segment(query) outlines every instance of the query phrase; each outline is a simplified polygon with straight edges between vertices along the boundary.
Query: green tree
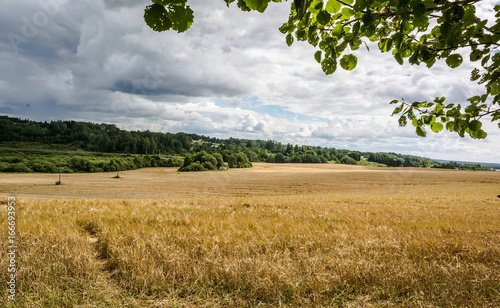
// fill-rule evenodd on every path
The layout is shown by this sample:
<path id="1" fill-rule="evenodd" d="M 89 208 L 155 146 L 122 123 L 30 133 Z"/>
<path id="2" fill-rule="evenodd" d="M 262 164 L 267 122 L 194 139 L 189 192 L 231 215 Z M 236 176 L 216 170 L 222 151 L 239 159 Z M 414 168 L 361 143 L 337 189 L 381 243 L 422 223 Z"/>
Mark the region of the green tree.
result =
<path id="1" fill-rule="evenodd" d="M 274 158 L 274 162 L 277 163 L 286 163 L 286 157 L 281 153 L 277 153 Z"/>
<path id="2" fill-rule="evenodd" d="M 216 158 L 217 162 L 217 166 L 218 168 L 222 166 L 223 168 L 225 165 L 223 159 L 223 158 L 222 154 L 218 153 L 215 153 L 211 155 L 215 158 Z"/>
<path id="3" fill-rule="evenodd" d="M 403 100 L 393 100 L 390 104 L 398 104 L 392 115 L 399 115 L 399 125 L 404 126 L 411 122 L 419 136 L 426 137 L 426 126 L 436 133 L 441 131 L 445 128 L 463 137 L 467 134 L 472 138 L 481 139 L 486 138 L 487 134 L 482 128 L 483 121 L 490 119 L 499 123 L 500 117 L 500 53 L 498 53 L 500 34 L 500 4 L 494 7 L 496 20 L 490 23 L 477 17 L 476 7 L 482 0 L 332 0 L 295 0 L 291 3 L 289 19 L 278 29 L 285 35 L 285 42 L 290 46 L 295 41 L 306 41 L 317 49 L 313 56 L 326 74 L 333 74 L 339 66 L 351 72 L 357 65 L 356 51 L 364 45 L 368 48 L 367 41 L 377 42 L 381 52 L 391 52 L 395 60 L 400 64 L 407 62 L 417 65 L 424 64 L 429 68 L 438 60 L 444 61 L 452 69 L 462 65 L 464 51 L 468 51 L 468 58 L 477 64 L 471 73 L 471 81 L 475 81 L 484 86 L 484 92 L 470 98 L 461 104 L 445 103 L 445 98 L 436 98 L 432 101 L 416 102 L 408 103 Z M 163 31 L 171 29 L 181 32 L 186 31 L 193 22 L 193 12 L 187 4 L 187 0 L 152 0 L 153 4 L 146 8 L 144 18 L 147 24 L 155 31 Z M 270 2 L 282 2 L 282 0 L 237 0 L 237 6 L 243 11 L 255 10 L 263 13 Z M 236 0 L 224 0 L 228 5 Z"/>
<path id="4" fill-rule="evenodd" d="M 348 156 L 352 158 L 357 161 L 360 161 L 361 157 L 361 156 L 360 152 L 348 152 L 347 155 Z"/>
<path id="5" fill-rule="evenodd" d="M 222 155 L 217 153 L 214 155 L 209 154 L 205 151 L 201 151 L 192 156 L 187 156 L 184 160 L 183 166 L 177 170 L 180 171 L 200 171 L 217 170 L 221 163 L 224 165 L 222 159 Z"/>
<path id="6" fill-rule="evenodd" d="M 239 153 L 234 153 L 229 157 L 228 164 L 229 168 L 250 168 L 253 166 L 252 165 L 249 161 L 247 156 L 243 153 L 241 152 L 237 152 Z"/>
<path id="7" fill-rule="evenodd" d="M 340 163 L 343 164 L 357 165 L 356 159 L 355 161 L 352 157 L 351 157 L 347 155 L 345 155 L 340 159 Z"/>

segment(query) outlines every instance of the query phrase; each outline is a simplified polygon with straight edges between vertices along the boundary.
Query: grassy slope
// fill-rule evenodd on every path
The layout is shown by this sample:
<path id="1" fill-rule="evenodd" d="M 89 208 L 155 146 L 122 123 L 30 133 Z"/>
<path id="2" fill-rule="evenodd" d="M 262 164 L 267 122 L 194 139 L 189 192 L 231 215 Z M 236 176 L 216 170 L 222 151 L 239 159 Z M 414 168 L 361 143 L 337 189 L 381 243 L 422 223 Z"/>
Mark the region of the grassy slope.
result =
<path id="1" fill-rule="evenodd" d="M 256 164 L 255 169 L 203 174 L 178 174 L 171 169 L 124 172 L 121 180 L 110 180 L 108 176 L 76 174 L 70 176 L 65 185 L 55 187 L 66 199 L 56 199 L 58 192 L 42 186 L 43 175 L 27 175 L 21 178 L 11 175 L 0 175 L 0 191 L 14 190 L 18 197 L 19 262 L 17 307 L 50 306 L 148 307 L 167 306 L 189 307 L 200 306 L 317 306 L 321 305 L 441 307 L 446 306 L 498 306 L 500 302 L 500 215 L 497 195 L 500 182 L 500 174 L 487 172 L 385 169 L 335 165 L 303 166 Z M 103 198 L 112 191 L 117 191 L 116 198 Z M 6 268 L 6 258 L 2 258 L 1 268 Z M 6 220 L 6 210 L 2 210 L 2 221 Z M 156 199 L 133 198 L 147 195 Z M 0 271 L 1 279 L 6 278 L 6 271 Z"/>

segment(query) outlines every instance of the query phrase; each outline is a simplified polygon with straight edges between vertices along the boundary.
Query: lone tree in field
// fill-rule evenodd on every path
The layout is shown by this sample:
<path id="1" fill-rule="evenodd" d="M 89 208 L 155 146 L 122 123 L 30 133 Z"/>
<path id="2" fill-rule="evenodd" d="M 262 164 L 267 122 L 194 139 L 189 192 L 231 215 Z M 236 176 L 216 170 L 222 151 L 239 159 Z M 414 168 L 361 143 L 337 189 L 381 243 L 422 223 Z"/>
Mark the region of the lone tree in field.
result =
<path id="1" fill-rule="evenodd" d="M 445 103 L 445 98 L 436 98 L 431 102 L 409 102 L 394 100 L 390 104 L 398 104 L 392 115 L 399 115 L 399 125 L 404 126 L 411 122 L 419 136 L 426 137 L 426 126 L 436 133 L 446 129 L 463 137 L 467 134 L 476 139 L 484 139 L 488 135 L 482 128 L 483 121 L 490 120 L 498 123 L 500 119 L 499 95 L 500 91 L 500 53 L 498 52 L 500 35 L 500 5 L 494 6 L 496 21 L 482 20 L 476 16 L 476 6 L 484 0 L 335 0 L 292 0 L 289 18 L 279 29 L 286 37 L 286 43 L 290 46 L 295 40 L 307 42 L 318 49 L 313 55 L 326 74 L 333 74 L 339 65 L 344 69 L 350 71 L 356 67 L 357 63 L 356 51 L 368 41 L 377 42 L 381 52 L 391 52 L 395 60 L 401 65 L 406 61 L 415 65 L 425 64 L 429 69 L 437 60 L 444 60 L 451 69 L 462 65 L 464 52 L 468 52 L 468 58 L 478 66 L 471 71 L 470 79 L 484 86 L 484 92 L 470 98 L 461 104 Z M 146 7 L 144 15 L 145 23 L 155 31 L 174 30 L 182 33 L 190 28 L 194 18 L 193 12 L 187 4 L 187 0 L 152 0 L 153 4 Z M 243 11 L 255 10 L 263 13 L 271 0 L 237 0 L 237 6 Z M 224 0 L 228 5 L 236 0 Z M 281 0 L 272 0 L 272 2 L 284 2 Z"/>

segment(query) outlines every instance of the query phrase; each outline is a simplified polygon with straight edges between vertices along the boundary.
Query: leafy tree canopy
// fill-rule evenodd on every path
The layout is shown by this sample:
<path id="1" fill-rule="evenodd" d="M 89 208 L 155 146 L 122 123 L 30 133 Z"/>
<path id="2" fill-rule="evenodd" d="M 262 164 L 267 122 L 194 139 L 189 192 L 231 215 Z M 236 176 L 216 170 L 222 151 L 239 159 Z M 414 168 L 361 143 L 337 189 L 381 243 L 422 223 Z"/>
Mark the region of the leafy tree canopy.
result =
<path id="1" fill-rule="evenodd" d="M 222 159 L 222 155 L 220 153 L 210 154 L 204 151 L 201 151 L 192 156 L 186 156 L 184 160 L 183 166 L 178 169 L 178 171 L 202 171 L 219 170 L 220 167 L 226 167 Z"/>
<path id="2" fill-rule="evenodd" d="M 451 69 L 461 65 L 465 56 L 478 65 L 472 70 L 470 79 L 484 86 L 484 92 L 474 96 L 461 103 L 445 103 L 445 98 L 436 98 L 432 101 L 412 102 L 393 100 L 390 104 L 398 104 L 392 115 L 399 115 L 399 124 L 404 127 L 410 121 L 419 136 L 426 137 L 426 127 L 436 133 L 446 129 L 463 137 L 467 134 L 472 138 L 484 139 L 487 135 L 482 126 L 484 120 L 489 119 L 497 123 L 500 119 L 499 95 L 500 91 L 500 53 L 498 52 L 500 35 L 500 5 L 494 6 L 496 21 L 482 20 L 476 16 L 476 7 L 481 0 L 292 0 L 289 18 L 279 29 L 285 36 L 286 43 L 290 46 L 295 41 L 306 41 L 318 49 L 313 55 L 326 74 L 333 74 L 338 66 L 349 71 L 354 70 L 357 65 L 356 51 L 364 46 L 368 49 L 367 41 L 377 42 L 381 52 L 391 52 L 395 60 L 400 64 L 407 62 L 418 65 L 424 64 L 430 69 L 438 60 L 444 60 Z M 193 21 L 193 12 L 187 4 L 187 0 L 152 0 L 153 4 L 146 7 L 144 16 L 145 22 L 155 31 L 175 30 L 179 32 L 187 31 Z M 237 0 L 237 6 L 243 11 L 255 10 L 263 13 L 270 2 L 284 2 L 281 0 Z M 236 0 L 223 0 L 229 5 Z"/>
<path id="3" fill-rule="evenodd" d="M 252 168 L 252 166 L 251 162 L 249 162 L 248 158 L 244 153 L 240 152 L 236 153 L 233 153 L 229 158 L 228 162 L 228 166 L 231 168 Z"/>

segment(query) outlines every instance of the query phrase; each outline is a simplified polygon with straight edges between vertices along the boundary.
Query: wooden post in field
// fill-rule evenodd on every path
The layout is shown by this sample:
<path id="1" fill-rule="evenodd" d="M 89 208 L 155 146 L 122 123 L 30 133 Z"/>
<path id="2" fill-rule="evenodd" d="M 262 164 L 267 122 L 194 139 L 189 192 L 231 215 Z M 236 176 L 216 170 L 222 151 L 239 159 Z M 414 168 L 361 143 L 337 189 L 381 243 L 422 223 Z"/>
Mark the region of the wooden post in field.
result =
<path id="1" fill-rule="evenodd" d="M 61 183 L 61 159 L 60 157 L 59 166 L 59 181 L 55 183 L 57 184 L 55 185 L 60 185 Z"/>

